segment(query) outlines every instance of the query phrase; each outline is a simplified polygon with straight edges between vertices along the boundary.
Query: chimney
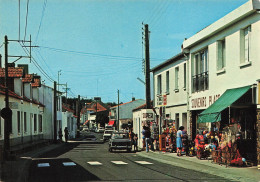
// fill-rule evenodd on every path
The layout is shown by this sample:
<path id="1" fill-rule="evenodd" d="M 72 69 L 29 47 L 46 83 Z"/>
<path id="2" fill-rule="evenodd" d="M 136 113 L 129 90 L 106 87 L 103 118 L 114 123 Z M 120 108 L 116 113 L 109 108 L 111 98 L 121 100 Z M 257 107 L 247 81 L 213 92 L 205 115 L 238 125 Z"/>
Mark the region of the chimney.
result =
<path id="1" fill-rule="evenodd" d="M 24 69 L 24 74 L 28 74 L 29 70 L 28 64 L 18 64 L 18 67 L 23 67 L 24 68 L 23 71 Z"/>
<path id="2" fill-rule="evenodd" d="M 132 97 L 132 101 L 135 101 L 135 97 Z"/>

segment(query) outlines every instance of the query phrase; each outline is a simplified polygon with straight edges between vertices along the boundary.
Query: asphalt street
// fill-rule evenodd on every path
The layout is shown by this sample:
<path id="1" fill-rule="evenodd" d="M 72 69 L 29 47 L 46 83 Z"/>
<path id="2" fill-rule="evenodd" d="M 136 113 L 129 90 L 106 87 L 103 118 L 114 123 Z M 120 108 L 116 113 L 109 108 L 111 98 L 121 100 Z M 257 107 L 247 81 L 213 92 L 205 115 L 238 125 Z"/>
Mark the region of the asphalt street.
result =
<path id="1" fill-rule="evenodd" d="M 83 140 L 81 141 L 70 142 L 60 148 L 48 152 L 32 160 L 29 173 L 29 181 L 34 182 L 49 181 L 47 182 L 72 181 L 228 181 L 227 179 L 201 172 L 167 164 L 162 162 L 141 156 L 134 152 L 128 153 L 124 151 L 116 151 L 111 154 L 108 150 L 108 142 L 104 143 L 99 139 L 103 136 L 99 134 L 94 134 L 98 137 L 96 141 Z"/>

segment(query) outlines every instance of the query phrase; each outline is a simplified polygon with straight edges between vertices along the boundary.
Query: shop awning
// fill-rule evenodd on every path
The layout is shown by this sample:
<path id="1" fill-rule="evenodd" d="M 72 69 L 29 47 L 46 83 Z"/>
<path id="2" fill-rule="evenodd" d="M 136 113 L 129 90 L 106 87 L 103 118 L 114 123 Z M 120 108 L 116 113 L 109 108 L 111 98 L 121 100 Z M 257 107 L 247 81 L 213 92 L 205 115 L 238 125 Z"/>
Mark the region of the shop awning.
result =
<path id="1" fill-rule="evenodd" d="M 114 120 L 110 120 L 108 124 L 108 125 L 113 126 L 115 121 Z"/>
<path id="2" fill-rule="evenodd" d="M 233 89 L 230 89 L 226 90 L 222 96 L 218 99 L 210 106 L 200 114 L 199 113 L 198 123 L 216 122 L 221 120 L 221 111 L 222 111 L 231 105 L 247 92 L 251 87 L 252 86 L 246 86 L 244 87 L 237 88 Z"/>

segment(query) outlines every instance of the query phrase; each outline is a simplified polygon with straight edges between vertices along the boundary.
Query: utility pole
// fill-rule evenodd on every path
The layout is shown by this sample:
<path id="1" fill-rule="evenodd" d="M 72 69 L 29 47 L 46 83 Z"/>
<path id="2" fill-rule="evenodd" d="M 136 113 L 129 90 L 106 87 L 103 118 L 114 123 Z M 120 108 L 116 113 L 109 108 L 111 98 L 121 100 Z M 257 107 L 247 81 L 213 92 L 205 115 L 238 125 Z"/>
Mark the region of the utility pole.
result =
<path id="1" fill-rule="evenodd" d="M 58 73 L 58 89 L 57 89 L 59 92 L 59 84 L 60 86 L 59 81 L 59 77 L 61 74 L 61 70 L 59 70 Z"/>
<path id="2" fill-rule="evenodd" d="M 0 68 L 2 68 L 2 55 L 0 53 Z"/>
<path id="3" fill-rule="evenodd" d="M 53 120 L 54 124 L 54 143 L 57 143 L 57 91 L 56 89 L 57 85 L 55 80 L 54 83 L 54 106 L 53 110 L 54 114 L 54 122 Z"/>
<path id="4" fill-rule="evenodd" d="M 143 25 L 145 26 L 145 81 L 146 85 L 145 83 L 146 89 L 146 109 L 150 109 L 152 108 L 151 105 L 151 99 L 150 82 L 150 64 L 149 47 L 149 31 L 148 24 Z"/>
<path id="5" fill-rule="evenodd" d="M 118 119 L 117 120 L 117 129 L 119 132 L 119 115 L 120 117 L 119 112 L 119 89 L 118 91 L 118 104 L 117 111 L 118 109 L 117 116 Z"/>
<path id="6" fill-rule="evenodd" d="M 81 137 L 80 136 L 80 95 L 78 95 L 78 100 L 77 104 L 78 102 L 77 109 L 77 138 Z"/>
<path id="7" fill-rule="evenodd" d="M 4 160 L 8 160 L 10 152 L 10 135 L 11 129 L 12 123 L 11 125 L 12 119 L 12 112 L 10 108 L 9 107 L 9 101 L 8 84 L 9 79 L 8 74 L 8 39 L 6 35 L 5 38 L 5 107 L 6 108 L 2 109 L 1 114 L 4 119 L 4 151 L 3 156 Z M 4 115 L 6 116 L 3 116 Z"/>

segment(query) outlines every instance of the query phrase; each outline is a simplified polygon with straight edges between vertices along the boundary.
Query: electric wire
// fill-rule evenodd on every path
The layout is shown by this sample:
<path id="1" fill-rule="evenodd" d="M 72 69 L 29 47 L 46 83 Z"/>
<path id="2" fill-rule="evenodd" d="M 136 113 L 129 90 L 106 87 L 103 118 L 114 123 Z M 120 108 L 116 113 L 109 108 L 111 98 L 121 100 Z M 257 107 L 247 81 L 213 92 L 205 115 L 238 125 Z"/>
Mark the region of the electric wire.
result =
<path id="1" fill-rule="evenodd" d="M 168 4 L 169 2 L 166 0 L 160 5 L 162 5 L 158 11 L 155 15 L 156 15 L 154 19 L 152 19 L 150 23 L 151 25 L 151 29 L 153 27 L 153 23 L 154 24 L 159 20 L 158 16 L 159 18 L 163 12 L 163 11 Z"/>
<path id="2" fill-rule="evenodd" d="M 38 29 L 38 31 L 36 37 L 35 42 L 37 42 L 38 38 L 42 23 L 45 12 L 46 7 L 47 3 L 47 0 L 44 0 L 44 4 L 43 5 L 41 18 L 40 23 Z"/>
<path id="3" fill-rule="evenodd" d="M 28 15 L 29 9 L 29 0 L 27 0 L 27 5 L 26 18 L 25 31 L 24 38 L 24 42 L 26 38 L 27 28 Z"/>
<path id="4" fill-rule="evenodd" d="M 123 60 L 128 60 L 132 61 L 130 60 L 140 61 L 141 59 L 142 58 L 134 57 L 118 56 L 113 55 L 99 54 L 86 52 L 80 51 L 69 50 L 57 48 L 48 47 L 44 46 L 38 46 L 41 48 L 47 49 L 53 51 L 67 53 L 78 54 L 88 56 L 96 57 L 100 57 L 108 59 L 115 59 L 119 60 L 118 59 L 122 61 Z M 164 59 L 154 58 L 151 60 L 157 61 L 166 60 Z"/>
<path id="5" fill-rule="evenodd" d="M 34 58 L 35 57 L 31 56 L 29 51 L 25 46 L 23 43 L 19 42 L 19 43 L 23 49 L 24 51 L 27 55 L 27 56 L 31 57 L 31 59 L 33 63 L 36 67 L 43 75 L 44 77 L 45 75 L 45 79 L 46 77 L 49 81 L 54 82 L 54 81 L 42 68 Z"/>

